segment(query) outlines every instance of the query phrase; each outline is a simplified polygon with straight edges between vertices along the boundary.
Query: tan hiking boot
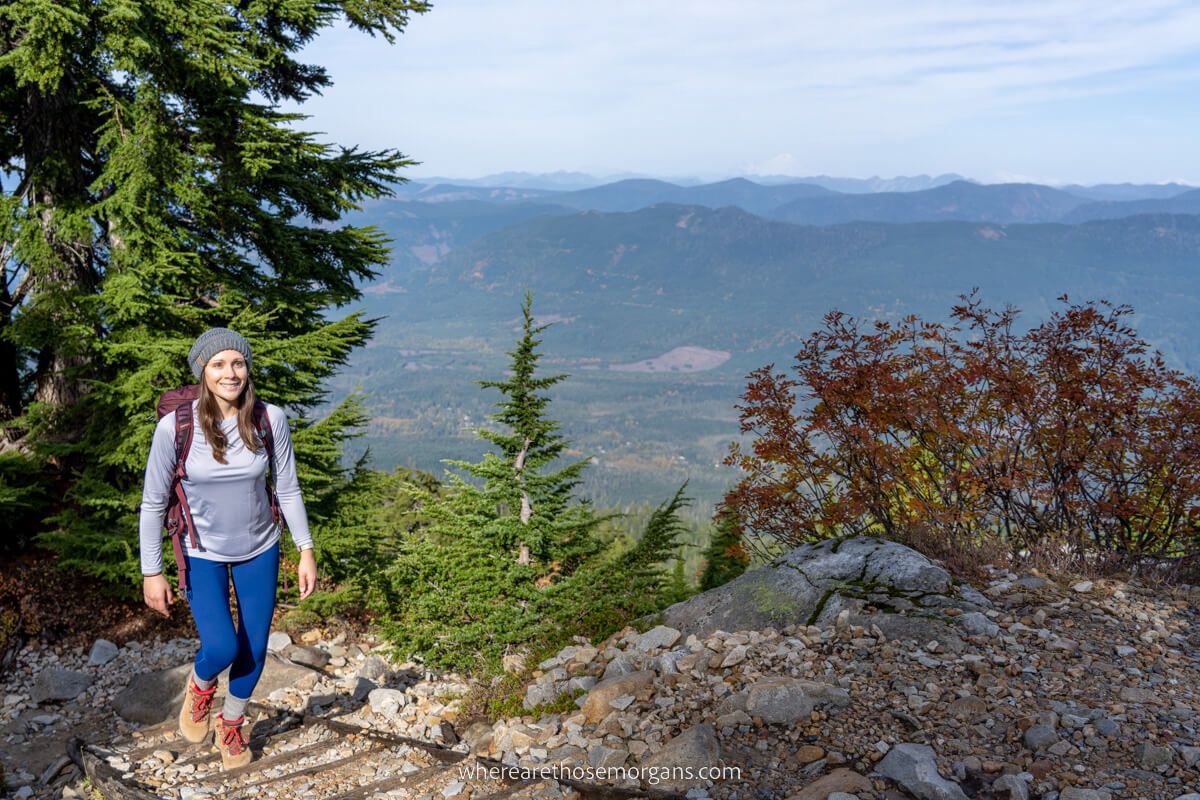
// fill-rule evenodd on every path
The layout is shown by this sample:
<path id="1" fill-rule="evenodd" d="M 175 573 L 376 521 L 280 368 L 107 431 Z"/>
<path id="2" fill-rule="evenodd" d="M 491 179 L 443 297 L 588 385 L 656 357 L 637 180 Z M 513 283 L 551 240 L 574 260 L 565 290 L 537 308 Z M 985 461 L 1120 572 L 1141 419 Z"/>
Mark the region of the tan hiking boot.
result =
<path id="1" fill-rule="evenodd" d="M 179 714 L 179 728 L 182 735 L 185 740 L 192 743 L 201 743 L 207 738 L 210 728 L 210 710 L 216 690 L 216 682 L 209 689 L 201 690 L 196 686 L 191 676 L 189 676 L 183 704 Z"/>
<path id="2" fill-rule="evenodd" d="M 242 729 L 244 721 L 244 715 L 232 721 L 226 721 L 222 715 L 218 713 L 214 734 L 214 741 L 221 755 L 223 768 L 227 770 L 246 765 L 252 760 L 252 753 Z"/>

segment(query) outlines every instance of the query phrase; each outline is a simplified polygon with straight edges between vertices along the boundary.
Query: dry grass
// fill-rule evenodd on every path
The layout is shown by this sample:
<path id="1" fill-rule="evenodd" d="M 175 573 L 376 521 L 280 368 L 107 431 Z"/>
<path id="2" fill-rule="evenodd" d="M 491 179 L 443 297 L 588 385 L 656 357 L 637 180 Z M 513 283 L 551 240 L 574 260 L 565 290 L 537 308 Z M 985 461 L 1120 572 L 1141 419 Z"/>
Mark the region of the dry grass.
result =
<path id="1" fill-rule="evenodd" d="M 898 541 L 931 559 L 941 562 L 953 576 L 966 583 L 980 583 L 991 577 L 983 567 L 989 564 L 996 566 L 1008 564 L 1010 550 L 993 537 L 979 536 L 972 540 L 951 536 L 930 526 L 921 525 L 910 528 Z"/>
<path id="2" fill-rule="evenodd" d="M 981 535 L 968 542 L 927 526 L 911 528 L 901 539 L 902 543 L 943 564 L 955 577 L 967 582 L 987 580 L 990 576 L 983 566 L 1005 567 L 1013 571 L 1040 574 L 1066 584 L 1083 579 L 1137 580 L 1144 585 L 1166 588 L 1180 585 L 1200 583 L 1200 555 L 1178 558 L 1137 556 L 1085 547 L 1065 536 L 1049 537 L 1018 550 L 995 536 Z"/>

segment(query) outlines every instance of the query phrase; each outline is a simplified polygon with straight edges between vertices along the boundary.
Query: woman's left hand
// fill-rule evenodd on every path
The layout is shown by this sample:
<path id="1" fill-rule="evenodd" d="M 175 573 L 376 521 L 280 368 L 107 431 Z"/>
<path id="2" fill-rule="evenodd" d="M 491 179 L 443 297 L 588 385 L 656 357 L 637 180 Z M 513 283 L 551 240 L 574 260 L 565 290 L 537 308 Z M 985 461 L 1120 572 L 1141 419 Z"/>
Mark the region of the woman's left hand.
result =
<path id="1" fill-rule="evenodd" d="M 315 591 L 317 583 L 317 570 L 312 549 L 305 549 L 300 552 L 300 559 L 297 574 L 299 593 L 300 599 L 304 599 Z"/>

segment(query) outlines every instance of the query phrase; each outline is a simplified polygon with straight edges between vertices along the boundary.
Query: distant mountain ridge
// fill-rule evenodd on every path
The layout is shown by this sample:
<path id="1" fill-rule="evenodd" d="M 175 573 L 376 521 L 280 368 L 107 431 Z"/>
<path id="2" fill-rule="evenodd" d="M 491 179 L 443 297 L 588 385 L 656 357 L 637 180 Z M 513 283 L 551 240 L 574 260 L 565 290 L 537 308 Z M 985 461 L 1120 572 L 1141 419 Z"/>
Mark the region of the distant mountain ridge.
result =
<path id="1" fill-rule="evenodd" d="M 1130 201 L 1146 199 L 1164 199 L 1173 197 L 1196 188 L 1185 184 L 1172 182 L 1160 184 L 1099 184 L 1091 186 L 1067 185 L 1055 187 L 1067 192 L 1096 201 Z"/>
<path id="2" fill-rule="evenodd" d="M 1129 200 L 1100 200 L 1049 186 L 1028 183 L 982 184 L 959 179 L 930 188 L 902 191 L 844 193 L 813 183 L 760 183 L 743 178 L 693 185 L 683 185 L 655 179 L 631 178 L 588 188 L 565 191 L 521 187 L 407 183 L 396 188 L 396 200 L 429 204 L 467 202 L 509 205 L 532 203 L 569 210 L 632 211 L 662 203 L 705 206 L 711 208 L 734 206 L 760 216 L 801 224 L 829 225 L 855 221 L 872 221 L 898 223 L 952 220 L 1009 223 L 1075 222 L 1148 213 L 1196 213 L 1195 194 L 1181 185 L 1136 187 L 1131 185 L 1097 187 L 1092 194 L 1136 197 L 1140 188 L 1156 195 Z"/>
<path id="3" fill-rule="evenodd" d="M 768 220 L 731 207 L 719 209 L 662 204 L 633 212 L 590 212 L 530 219 L 492 231 L 437 261 L 390 277 L 405 289 L 402 318 L 435 320 L 446 314 L 458 322 L 494 319 L 494 312 L 530 286 L 542 297 L 542 310 L 576 320 L 559 336 L 574 344 L 575 352 L 633 359 L 655 355 L 647 350 L 692 345 L 733 352 L 736 359 L 768 342 L 811 330 L 830 307 L 887 317 L 911 311 L 940 320 L 961 293 L 980 286 L 989 302 L 1015 304 L 1031 314 L 1042 314 L 1064 291 L 1075 298 L 1108 298 L 1135 305 L 1151 339 L 1186 362 L 1200 366 L 1200 326 L 1191 310 L 1200 302 L 1200 215 L 1141 216 L 1071 225 L 960 222 L 856 223 L 817 227 Z"/>
<path id="4" fill-rule="evenodd" d="M 795 183 L 763 186 L 742 177 L 720 182 L 691 186 L 681 186 L 661 181 L 640 179 L 623 181 L 598 187 L 558 195 L 552 198 L 553 202 L 582 210 L 592 210 L 605 212 L 632 211 L 662 203 L 705 206 L 709 208 L 736 207 L 755 214 L 769 214 L 779 206 L 799 198 L 837 196 L 833 191 L 815 185 Z"/>
<path id="5" fill-rule="evenodd" d="M 864 179 L 823 175 L 802 177 L 772 176 L 755 176 L 754 180 L 763 184 L 786 183 L 804 183 L 820 186 L 841 193 L 852 194 L 886 192 L 906 192 L 926 190 L 957 181 L 970 181 L 970 179 L 955 173 L 949 173 L 936 176 L 921 175 L 913 176 L 898 176 L 891 178 L 883 178 L 876 176 Z"/>
<path id="6" fill-rule="evenodd" d="M 951 220 L 1008 223 L 1031 223 L 1054 222 L 1086 202 L 1083 198 L 1049 187 L 1033 184 L 1006 184 L 984 185 L 960 180 L 934 188 L 912 192 L 887 192 L 798 199 L 775 209 L 771 217 L 801 224 L 826 225 L 858 221 L 901 223 Z"/>
<path id="7" fill-rule="evenodd" d="M 1061 221 L 1071 223 L 1103 219 L 1114 219 L 1143 214 L 1200 214 L 1200 188 L 1162 199 L 1144 199 L 1129 201 L 1114 201 L 1089 203 L 1076 208 L 1066 215 Z"/>

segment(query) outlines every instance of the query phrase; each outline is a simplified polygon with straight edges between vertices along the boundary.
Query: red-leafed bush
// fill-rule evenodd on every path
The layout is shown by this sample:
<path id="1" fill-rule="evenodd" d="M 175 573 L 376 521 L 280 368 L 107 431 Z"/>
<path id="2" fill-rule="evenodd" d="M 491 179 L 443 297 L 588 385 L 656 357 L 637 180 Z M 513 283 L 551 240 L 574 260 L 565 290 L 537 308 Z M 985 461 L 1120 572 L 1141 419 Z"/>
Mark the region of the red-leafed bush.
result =
<path id="1" fill-rule="evenodd" d="M 902 540 L 913 530 L 933 531 L 956 542 L 999 542 L 1016 551 L 1066 543 L 1077 556 L 1096 549 L 1127 556 L 1188 556 L 1200 549 L 1200 382 L 1167 366 L 1127 322 L 1133 309 L 1107 302 L 1068 303 L 1034 328 L 1018 333 L 1016 309 L 987 309 L 971 294 L 953 309 L 950 324 L 929 323 L 911 316 L 896 323 L 859 321 L 832 311 L 796 354 L 790 376 L 770 364 L 751 373 L 739 407 L 742 432 L 754 434 L 749 452 L 734 443 L 724 462 L 742 468 L 744 479 L 724 498 L 750 532 L 789 545 L 841 535 L 869 532 Z"/>

